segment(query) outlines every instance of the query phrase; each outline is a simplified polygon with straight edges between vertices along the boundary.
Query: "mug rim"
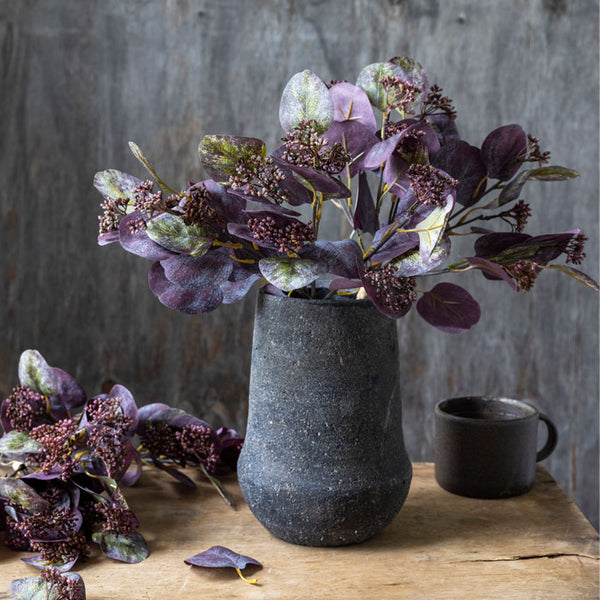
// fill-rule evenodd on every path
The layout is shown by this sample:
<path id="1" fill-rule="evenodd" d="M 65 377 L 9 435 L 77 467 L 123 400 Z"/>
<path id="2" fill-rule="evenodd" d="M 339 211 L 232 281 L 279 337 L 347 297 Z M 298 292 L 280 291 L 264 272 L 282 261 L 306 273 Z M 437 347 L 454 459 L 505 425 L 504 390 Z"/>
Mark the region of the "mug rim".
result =
<path id="1" fill-rule="evenodd" d="M 534 405 L 527 401 L 501 396 L 481 396 L 472 395 L 468 396 L 461 396 L 449 398 L 439 401 L 435 407 L 435 414 L 442 418 L 464 423 L 483 425 L 491 424 L 498 425 L 502 424 L 508 425 L 533 419 L 538 418 L 540 413 Z M 485 402 L 489 402 L 494 401 L 511 405 L 526 410 L 529 414 L 521 416 L 506 418 L 479 418 L 467 417 L 447 412 L 444 406 L 449 403 L 461 401 L 462 400 L 477 400 Z"/>

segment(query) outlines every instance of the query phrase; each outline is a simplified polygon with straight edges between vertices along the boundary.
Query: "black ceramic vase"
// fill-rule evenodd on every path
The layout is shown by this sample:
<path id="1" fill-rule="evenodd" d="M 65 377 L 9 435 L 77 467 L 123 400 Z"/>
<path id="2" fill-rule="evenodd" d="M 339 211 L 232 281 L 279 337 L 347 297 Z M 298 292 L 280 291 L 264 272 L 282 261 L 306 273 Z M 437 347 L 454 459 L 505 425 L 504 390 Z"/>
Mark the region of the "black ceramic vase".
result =
<path id="1" fill-rule="evenodd" d="M 359 543 L 375 535 L 388 525 L 400 510 L 407 496 L 412 476 L 412 468 L 404 446 L 398 378 L 398 349 L 396 323 L 383 315 L 367 300 L 335 298 L 328 300 L 309 300 L 268 295 L 260 290 L 255 319 L 249 397 L 249 411 L 246 439 L 238 464 L 239 481 L 244 497 L 255 516 L 272 534 L 288 542 L 311 546 L 335 546 Z"/>

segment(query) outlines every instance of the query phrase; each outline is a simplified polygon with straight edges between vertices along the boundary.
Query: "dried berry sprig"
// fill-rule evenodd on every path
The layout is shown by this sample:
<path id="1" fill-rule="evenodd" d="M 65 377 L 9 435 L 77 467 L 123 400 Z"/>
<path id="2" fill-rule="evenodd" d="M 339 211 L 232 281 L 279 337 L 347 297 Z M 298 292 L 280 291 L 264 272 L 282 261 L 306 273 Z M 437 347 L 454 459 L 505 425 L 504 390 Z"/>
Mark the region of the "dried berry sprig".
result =
<path id="1" fill-rule="evenodd" d="M 2 404 L 1 411 L 5 433 L 0 439 L 0 459 L 18 466 L 11 477 L 0 478 L 0 527 L 6 531 L 6 542 L 11 548 L 39 553 L 27 561 L 40 568 L 55 567 L 64 572 L 87 556 L 91 544 L 97 543 L 110 558 L 138 563 L 148 555 L 147 543 L 137 530 L 139 522 L 125 501 L 120 486 L 133 484 L 140 475 L 142 458 L 150 457 L 154 463 L 189 485 L 196 484 L 173 466 L 195 465 L 226 498 L 227 494 L 215 475 L 235 468 L 243 440 L 234 430 L 215 430 L 201 420 L 164 405 L 149 405 L 138 410 L 131 392 L 117 384 L 107 393 L 88 399 L 82 388 L 68 373 L 50 366 L 36 350 L 28 350 L 23 353 L 19 362 L 20 384 Z M 136 450 L 132 442 L 134 436 L 142 441 Z M 32 582 L 14 584 L 40 586 L 40 581 Z"/>
<path id="2" fill-rule="evenodd" d="M 283 158 L 291 164 L 312 169 L 330 174 L 340 173 L 352 159 L 350 155 L 338 141 L 332 145 L 328 145 L 328 140 L 321 135 L 315 123 L 311 119 L 302 121 L 283 137 L 284 147 Z"/>
<path id="3" fill-rule="evenodd" d="M 254 154 L 250 157 L 242 157 L 236 164 L 235 169 L 235 173 L 229 177 L 229 185 L 232 190 L 242 190 L 251 197 L 261 198 L 270 198 L 278 204 L 289 201 L 289 196 L 281 187 L 281 183 L 285 178 L 285 176 L 279 167 L 276 165 L 271 157 L 264 157 L 258 154 Z"/>
<path id="4" fill-rule="evenodd" d="M 438 114 L 442 114 L 454 121 L 457 117 L 457 113 L 452 100 L 447 96 L 442 96 L 442 88 L 436 84 L 432 84 L 423 104 L 422 111 L 422 116 Z"/>

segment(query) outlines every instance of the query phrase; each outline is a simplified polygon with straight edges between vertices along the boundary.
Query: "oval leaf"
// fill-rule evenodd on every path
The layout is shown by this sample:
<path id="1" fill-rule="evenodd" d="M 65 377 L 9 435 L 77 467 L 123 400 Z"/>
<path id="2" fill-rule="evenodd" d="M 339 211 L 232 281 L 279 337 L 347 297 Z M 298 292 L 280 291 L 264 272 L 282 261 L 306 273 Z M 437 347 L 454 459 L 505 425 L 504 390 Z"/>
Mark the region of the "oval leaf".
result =
<path id="1" fill-rule="evenodd" d="M 147 231 L 148 237 L 156 243 L 165 248 L 174 252 L 185 254 L 196 257 L 202 256 L 211 248 L 212 240 L 203 228 L 197 224 L 186 225 L 181 216 L 168 213 L 163 213 L 147 222 Z"/>
<path id="2" fill-rule="evenodd" d="M 108 169 L 95 174 L 93 182 L 95 188 L 104 196 L 113 199 L 125 199 L 132 203 L 135 203 L 135 197 L 134 190 L 141 182 L 141 180 L 133 176 L 114 169 Z"/>
<path id="3" fill-rule="evenodd" d="M 149 556 L 149 551 L 145 540 L 141 534 L 136 532 L 129 536 L 115 534 L 108 532 L 96 532 L 92 534 L 92 539 L 95 543 L 99 544 L 103 553 L 110 558 L 131 564 L 139 563 Z"/>
<path id="4" fill-rule="evenodd" d="M 332 123 L 334 118 L 334 104 L 327 87 L 319 77 L 309 70 L 305 70 L 291 77 L 284 89 L 281 99 L 279 113 L 280 123 L 286 132 L 291 131 L 302 122 L 311 120 L 318 133 L 324 133 Z"/>
<path id="5" fill-rule="evenodd" d="M 417 303 L 417 311 L 423 319 L 433 326 L 447 333 L 460 333 L 469 329 L 478 322 L 481 314 L 480 306 L 467 291 L 461 287 L 450 283 L 439 283 L 431 290 L 423 294 Z"/>
<path id="6" fill-rule="evenodd" d="M 319 260 L 297 258 L 276 257 L 272 258 L 266 258 L 259 261 L 259 268 L 262 274 L 268 282 L 280 289 L 285 291 L 289 291 L 307 286 L 318 278 L 322 273 L 326 272 L 326 264 Z"/>
<path id="7" fill-rule="evenodd" d="M 34 489 L 24 481 L 10 477 L 0 477 L 0 497 L 4 498 L 28 511 L 32 513 L 37 513 L 46 510 L 49 506 L 48 501 L 38 495 Z"/>
<path id="8" fill-rule="evenodd" d="M 486 166 L 490 178 L 497 179 L 501 181 L 505 181 L 513 177 L 521 166 L 518 157 L 526 151 L 528 143 L 527 136 L 524 130 L 518 124 L 512 124 L 497 128 L 488 135 L 484 141 L 481 148 L 481 157 Z"/>
<path id="9" fill-rule="evenodd" d="M 213 546 L 208 549 L 189 558 L 184 560 L 185 564 L 193 566 L 216 568 L 229 567 L 236 569 L 243 569 L 250 564 L 262 567 L 261 563 L 255 559 L 237 553 L 223 546 Z"/>
<path id="10" fill-rule="evenodd" d="M 383 78 L 396 76 L 400 70 L 393 64 L 389 62 L 382 62 L 378 63 L 373 63 L 363 68 L 357 79 L 356 85 L 364 90 L 368 97 L 372 105 L 384 112 L 388 106 L 386 92 L 381 82 Z"/>
<path id="11" fill-rule="evenodd" d="M 236 166 L 239 160 L 252 161 L 265 155 L 265 146 L 263 141 L 256 138 L 249 138 L 236 136 L 216 135 L 207 135 L 202 140 L 198 149 L 201 163 L 209 175 L 217 181 L 224 181 L 236 173 Z"/>
<path id="12" fill-rule="evenodd" d="M 12 580 L 9 591 L 14 600 L 56 600 L 65 596 L 63 592 L 59 597 L 59 592 L 54 585 L 46 581 L 41 577 L 30 577 Z M 62 577 L 76 582 L 75 589 L 69 596 L 70 600 L 85 600 L 86 596 L 85 586 L 82 577 L 77 573 L 72 572 L 62 574 Z"/>
<path id="13" fill-rule="evenodd" d="M 29 387 L 34 391 L 43 395 L 50 396 L 59 394 L 59 386 L 53 368 L 51 368 L 41 354 L 36 350 L 29 349 L 24 351 L 20 357 L 18 368 L 18 374 L 21 385 Z"/>

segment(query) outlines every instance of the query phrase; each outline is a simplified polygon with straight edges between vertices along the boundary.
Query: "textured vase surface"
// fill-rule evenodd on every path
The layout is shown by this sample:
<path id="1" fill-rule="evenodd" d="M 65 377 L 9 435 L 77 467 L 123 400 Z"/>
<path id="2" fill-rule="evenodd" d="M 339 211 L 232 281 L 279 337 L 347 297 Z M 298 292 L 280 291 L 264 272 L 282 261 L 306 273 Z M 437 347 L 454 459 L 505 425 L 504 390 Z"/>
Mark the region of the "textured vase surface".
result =
<path id="1" fill-rule="evenodd" d="M 343 299 L 309 300 L 271 296 L 261 291 L 258 296 L 255 319 L 249 397 L 249 411 L 246 438 L 238 466 L 239 481 L 244 497 L 255 516 L 272 534 L 288 542 L 311 546 L 334 546 L 359 543 L 375 535 L 388 525 L 400 510 L 407 496 L 412 475 L 412 468 L 404 446 L 398 376 L 398 346 L 395 322 L 379 313 L 368 300 Z"/>

